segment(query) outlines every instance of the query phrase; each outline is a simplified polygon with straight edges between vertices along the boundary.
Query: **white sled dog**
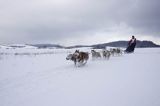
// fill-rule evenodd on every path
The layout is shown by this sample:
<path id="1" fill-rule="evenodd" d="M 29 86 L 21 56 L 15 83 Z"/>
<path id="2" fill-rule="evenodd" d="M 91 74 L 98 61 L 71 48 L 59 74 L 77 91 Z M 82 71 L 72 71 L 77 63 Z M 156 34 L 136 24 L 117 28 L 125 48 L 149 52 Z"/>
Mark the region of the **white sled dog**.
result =
<path id="1" fill-rule="evenodd" d="M 108 50 L 104 50 L 106 49 L 102 50 L 102 52 L 103 58 L 108 59 L 110 58 L 111 54 L 112 53 Z"/>
<path id="2" fill-rule="evenodd" d="M 93 59 L 101 58 L 101 56 L 100 52 L 96 52 L 95 50 L 91 50 L 92 58 Z"/>
<path id="3" fill-rule="evenodd" d="M 114 56 L 118 56 L 122 55 L 122 50 L 119 48 L 111 48 L 110 51 L 111 55 Z"/>

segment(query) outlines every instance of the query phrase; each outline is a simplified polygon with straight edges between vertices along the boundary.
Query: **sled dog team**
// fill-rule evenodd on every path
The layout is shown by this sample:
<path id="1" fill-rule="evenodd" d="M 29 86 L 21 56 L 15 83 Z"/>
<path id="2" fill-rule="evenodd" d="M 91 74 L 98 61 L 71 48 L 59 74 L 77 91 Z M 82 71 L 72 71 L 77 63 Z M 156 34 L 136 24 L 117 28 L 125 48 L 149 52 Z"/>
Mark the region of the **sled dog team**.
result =
<path id="1" fill-rule="evenodd" d="M 93 59 L 102 58 L 102 57 L 106 59 L 109 59 L 111 55 L 112 56 L 118 56 L 122 55 L 122 50 L 119 48 L 110 48 L 112 49 L 108 50 L 105 49 L 100 52 L 94 51 L 96 50 L 91 50 L 92 58 Z M 85 52 L 79 52 L 79 50 L 76 50 L 75 53 L 71 54 L 68 55 L 66 59 L 69 60 L 70 60 L 74 61 L 75 65 L 78 63 L 84 64 L 83 65 L 87 63 L 87 61 L 89 58 L 89 53 Z M 133 35 L 130 41 L 129 40 L 126 50 L 125 49 L 124 53 L 133 53 L 136 45 L 136 39 Z"/>
<path id="2" fill-rule="evenodd" d="M 93 60 L 98 59 L 104 58 L 105 59 L 110 60 L 108 59 L 112 56 L 118 56 L 122 55 L 122 50 L 119 48 L 111 48 L 110 50 L 106 50 L 106 49 L 100 51 L 92 50 L 91 49 L 91 54 Z M 86 52 L 81 52 L 83 51 L 76 50 L 73 54 L 69 54 L 66 58 L 66 60 L 72 60 L 74 62 L 75 66 L 85 65 L 87 62 L 89 58 L 89 55 L 90 53 Z"/>

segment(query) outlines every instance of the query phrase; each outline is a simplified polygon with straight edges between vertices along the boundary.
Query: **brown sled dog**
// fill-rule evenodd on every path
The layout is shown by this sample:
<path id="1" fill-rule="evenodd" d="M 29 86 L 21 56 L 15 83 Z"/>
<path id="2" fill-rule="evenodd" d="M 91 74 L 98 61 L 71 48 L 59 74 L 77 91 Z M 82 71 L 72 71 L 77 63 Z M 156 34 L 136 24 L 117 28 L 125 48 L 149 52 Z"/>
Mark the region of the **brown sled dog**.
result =
<path id="1" fill-rule="evenodd" d="M 89 58 L 89 54 L 86 52 L 82 52 L 76 51 L 75 53 L 71 54 L 69 54 L 66 58 L 66 60 L 70 60 L 74 61 L 75 67 L 77 64 L 78 63 L 82 65 L 83 63 L 83 65 L 86 64 Z"/>

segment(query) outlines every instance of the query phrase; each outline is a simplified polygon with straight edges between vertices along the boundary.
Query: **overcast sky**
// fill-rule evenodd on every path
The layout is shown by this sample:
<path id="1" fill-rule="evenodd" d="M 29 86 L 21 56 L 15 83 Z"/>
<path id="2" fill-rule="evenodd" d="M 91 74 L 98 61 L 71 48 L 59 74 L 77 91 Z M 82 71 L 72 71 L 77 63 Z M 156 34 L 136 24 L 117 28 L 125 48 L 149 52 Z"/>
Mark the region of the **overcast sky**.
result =
<path id="1" fill-rule="evenodd" d="M 152 40 L 160 45 L 160 0 L 0 0 L 0 44 L 9 43 L 49 43 L 66 45 L 83 44 L 91 44 L 108 42 L 118 40 L 126 40 L 130 39 L 131 35 L 135 35 L 136 38 L 140 40 Z"/>

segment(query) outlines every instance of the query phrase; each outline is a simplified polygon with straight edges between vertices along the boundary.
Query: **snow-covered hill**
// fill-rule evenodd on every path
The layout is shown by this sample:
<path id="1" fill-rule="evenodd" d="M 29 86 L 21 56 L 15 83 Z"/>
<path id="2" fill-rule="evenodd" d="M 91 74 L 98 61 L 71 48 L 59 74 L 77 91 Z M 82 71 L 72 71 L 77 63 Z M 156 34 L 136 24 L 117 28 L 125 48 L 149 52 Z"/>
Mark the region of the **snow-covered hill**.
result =
<path id="1" fill-rule="evenodd" d="M 7 45 L 0 45 L 0 49 L 23 49 L 21 48 L 26 49 L 36 49 L 37 47 L 25 44 L 9 44 Z"/>
<path id="2" fill-rule="evenodd" d="M 20 49 L 0 49 L 0 106 L 160 106 L 160 69 L 159 65 L 160 61 L 160 49 L 153 48 L 143 49 L 136 49 L 134 54 L 124 54 L 120 56 L 111 57 L 110 60 L 101 59 L 92 61 L 91 57 L 87 64 L 83 67 L 75 67 L 71 61 L 66 61 L 65 59 L 68 53 L 73 52 L 74 49 L 29 49 L 22 48 Z M 90 51 L 90 48 L 80 48 L 84 51 Z M 24 53 L 28 53 L 31 55 L 20 55 Z M 39 53 L 39 56 L 34 54 Z"/>
<path id="3" fill-rule="evenodd" d="M 12 47 L 5 45 L 0 45 L 0 49 L 12 49 Z"/>

